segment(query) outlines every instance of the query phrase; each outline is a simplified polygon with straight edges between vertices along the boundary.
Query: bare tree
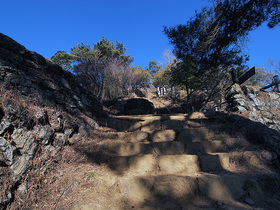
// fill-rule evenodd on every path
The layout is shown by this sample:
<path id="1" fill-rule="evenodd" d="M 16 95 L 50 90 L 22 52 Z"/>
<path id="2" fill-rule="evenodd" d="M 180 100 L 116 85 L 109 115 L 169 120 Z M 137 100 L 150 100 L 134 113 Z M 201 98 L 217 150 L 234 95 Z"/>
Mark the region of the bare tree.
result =
<path id="1" fill-rule="evenodd" d="M 275 59 L 269 59 L 269 62 L 268 60 L 270 67 L 271 65 L 272 71 L 275 75 L 276 74 L 280 74 L 280 61 L 276 61 Z"/>

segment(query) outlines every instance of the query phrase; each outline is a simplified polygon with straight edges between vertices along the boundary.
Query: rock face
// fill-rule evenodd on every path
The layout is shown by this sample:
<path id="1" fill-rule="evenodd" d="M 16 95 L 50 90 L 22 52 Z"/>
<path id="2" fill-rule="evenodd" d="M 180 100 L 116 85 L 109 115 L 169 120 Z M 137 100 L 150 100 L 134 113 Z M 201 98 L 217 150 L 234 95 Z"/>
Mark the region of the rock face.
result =
<path id="1" fill-rule="evenodd" d="M 102 105 L 93 94 L 86 90 L 81 88 L 75 81 L 74 77 L 71 73 L 64 71 L 57 65 L 53 64 L 40 55 L 27 49 L 10 38 L 0 33 L 0 79 L 2 84 L 4 84 L 7 89 L 16 89 L 20 91 L 20 93 L 27 96 L 31 96 L 37 99 L 39 104 L 43 106 L 53 106 L 61 108 L 68 112 L 72 113 L 76 110 L 79 110 L 93 116 L 100 117 L 105 116 Z"/>
<path id="2" fill-rule="evenodd" d="M 88 118 L 82 118 L 82 116 L 95 117 L 107 117 L 102 105 L 95 96 L 77 84 L 72 74 L 64 71 L 57 65 L 52 64 L 40 55 L 27 49 L 10 38 L 0 33 L 0 178 L 0 209 L 4 208 L 13 199 L 13 194 L 17 187 L 22 181 L 22 176 L 27 173 L 32 166 L 31 162 L 35 155 L 41 150 L 40 157 L 42 160 L 56 155 L 61 148 L 68 144 L 73 144 L 81 139 L 87 132 L 89 128 L 95 128 L 97 124 Z"/>
<path id="3" fill-rule="evenodd" d="M 244 113 L 248 118 L 256 122 L 259 122 L 266 125 L 270 128 L 276 129 L 276 130 L 280 131 L 280 111 L 279 113 L 280 105 L 280 93 L 274 92 L 264 92 L 260 91 L 260 87 L 244 86 L 240 86 L 236 84 L 231 87 L 231 88 L 227 93 L 225 97 L 228 103 L 228 110 L 234 112 Z"/>
<path id="4" fill-rule="evenodd" d="M 228 103 L 228 110 L 230 111 L 237 112 L 246 117 L 242 119 L 244 120 L 237 119 L 238 125 L 245 135 L 249 140 L 261 144 L 270 148 L 280 155 L 280 133 L 279 135 L 280 127 L 280 93 L 274 92 L 264 92 L 260 91 L 260 87 L 242 86 L 235 84 L 231 88 L 226 95 L 226 99 Z M 235 118 L 239 118 L 236 115 Z M 248 118 L 248 120 L 244 119 Z"/>

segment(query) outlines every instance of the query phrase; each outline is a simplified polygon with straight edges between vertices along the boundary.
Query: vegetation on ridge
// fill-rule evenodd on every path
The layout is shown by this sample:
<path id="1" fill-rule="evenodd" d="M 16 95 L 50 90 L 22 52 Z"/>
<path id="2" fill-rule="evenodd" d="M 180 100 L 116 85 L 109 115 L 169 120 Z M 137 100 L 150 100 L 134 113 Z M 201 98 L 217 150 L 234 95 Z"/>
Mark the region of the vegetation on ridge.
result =
<path id="1" fill-rule="evenodd" d="M 249 32 L 256 29 L 261 25 L 266 22 L 271 29 L 279 24 L 279 2 L 275 0 L 268 1 L 254 0 L 231 1 L 225 0 L 214 0 L 212 6 L 203 8 L 194 15 L 186 24 L 182 24 L 172 27 L 164 26 L 164 32 L 169 39 L 170 43 L 174 46 L 173 54 L 169 52 L 170 58 L 164 65 L 160 65 L 155 61 L 151 60 L 147 67 L 136 66 L 132 67 L 133 59 L 130 55 L 125 54 L 127 50 L 121 42 L 114 43 L 103 37 L 101 41 L 94 43 L 92 47 L 83 43 L 71 48 L 70 53 L 62 51 L 58 51 L 50 60 L 75 74 L 78 82 L 95 93 L 101 100 L 110 99 L 126 96 L 134 89 L 138 86 L 149 83 L 153 83 L 156 87 L 167 87 L 176 86 L 187 90 L 188 100 L 192 94 L 197 91 L 203 92 L 207 96 L 205 102 L 212 100 L 220 101 L 223 97 L 225 89 L 231 84 L 231 80 L 229 70 L 235 67 L 238 77 L 248 69 L 245 62 L 249 60 L 249 56 L 246 54 L 245 47 Z M 256 75 L 247 83 L 255 85 L 263 85 L 271 82 L 272 74 L 267 72 L 263 67 L 258 67 Z"/>

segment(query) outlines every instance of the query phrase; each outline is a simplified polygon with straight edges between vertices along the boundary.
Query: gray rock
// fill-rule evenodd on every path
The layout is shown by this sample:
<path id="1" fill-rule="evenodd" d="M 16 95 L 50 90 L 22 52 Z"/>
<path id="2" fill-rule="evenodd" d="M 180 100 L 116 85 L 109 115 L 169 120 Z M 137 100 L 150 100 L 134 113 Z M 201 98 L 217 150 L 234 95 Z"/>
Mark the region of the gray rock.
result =
<path id="1" fill-rule="evenodd" d="M 67 89 L 71 89 L 71 87 L 69 83 L 63 78 L 62 78 L 61 82 L 63 86 L 67 88 Z"/>
<path id="2" fill-rule="evenodd" d="M 238 84 L 234 84 L 229 90 L 226 94 L 226 99 L 228 103 L 228 107 L 227 108 L 229 111 L 243 113 L 250 111 L 247 115 L 249 119 L 253 120 L 253 121 L 262 123 L 270 128 L 280 131 L 280 116 L 274 110 L 280 109 L 280 94 L 275 92 L 263 93 L 265 92 L 259 93 L 259 87 L 247 86 L 245 85 L 241 88 Z M 265 93 L 268 96 L 264 96 Z"/>
<path id="3" fill-rule="evenodd" d="M 57 132 L 62 130 L 63 126 L 63 122 L 62 117 L 63 119 L 61 112 L 56 112 L 55 110 L 51 110 L 49 111 L 48 112 L 49 122 L 51 126 L 54 131 L 58 131 Z"/>
<path id="4" fill-rule="evenodd" d="M 31 158 L 28 154 L 24 154 L 24 155 L 18 157 L 17 159 L 11 167 L 11 171 L 13 172 L 14 178 L 13 176 L 14 181 L 18 181 L 19 180 L 21 175 L 25 173 L 29 166 L 29 161 Z"/>
<path id="5" fill-rule="evenodd" d="M 74 83 L 74 77 L 71 73 L 63 71 L 60 66 L 54 64 L 48 61 L 42 56 L 26 49 L 21 45 L 12 39 L 0 33 L 0 58 L 1 76 L 5 83 L 12 89 L 16 88 L 23 94 L 31 98 L 35 95 L 40 97 L 39 101 L 39 105 L 47 106 L 51 105 L 56 106 L 58 101 L 64 102 L 62 105 L 63 109 L 73 111 L 71 107 L 74 104 L 80 111 L 85 112 L 97 117 L 106 117 L 107 115 L 102 106 L 101 102 L 92 94 L 91 94 L 85 89 Z M 70 98 L 73 94 L 77 96 L 73 104 Z M 81 99 L 78 99 L 81 95 L 85 96 Z"/>
<path id="6" fill-rule="evenodd" d="M 252 105 L 256 107 L 264 107 L 265 106 L 265 102 L 264 102 L 257 98 L 257 96 L 253 94 L 248 94 L 248 99 L 252 101 Z"/>
<path id="7" fill-rule="evenodd" d="M 238 84 L 233 84 L 235 85 L 232 85 L 230 89 L 226 92 L 225 98 L 230 98 L 235 95 L 239 94 L 243 94 L 243 90 L 241 88 Z"/>
<path id="8" fill-rule="evenodd" d="M 47 112 L 45 110 L 38 108 L 35 110 L 34 116 L 35 120 L 35 122 L 38 122 L 43 125 L 47 124 L 48 120 Z"/>
<path id="9" fill-rule="evenodd" d="M 67 128 L 69 129 L 65 129 L 64 132 L 64 133 L 68 138 L 73 135 L 75 131 L 74 128 Z"/>
<path id="10" fill-rule="evenodd" d="M 268 95 L 269 95 L 271 100 L 275 100 L 279 101 L 280 99 L 280 94 L 278 93 L 273 92 L 269 92 Z"/>
<path id="11" fill-rule="evenodd" d="M 0 197 L 0 207 L 2 210 L 1 205 L 2 204 L 4 204 L 9 203 L 12 198 L 12 194 L 11 191 L 8 191 L 5 196 L 6 197 Z"/>
<path id="12" fill-rule="evenodd" d="M 13 161 L 14 156 L 14 152 L 16 148 L 7 141 L 6 140 L 5 138 L 1 137 L 0 138 L 0 154 L 1 154 L 0 156 L 3 162 L 7 165 L 12 165 L 14 160 Z"/>
<path id="13" fill-rule="evenodd" d="M 265 160 L 270 162 L 276 160 L 278 158 L 276 153 L 268 151 L 262 151 L 260 154 L 261 158 L 265 159 Z"/>
<path id="14" fill-rule="evenodd" d="M 225 96 L 226 101 L 227 99 L 228 105 L 227 109 L 234 112 L 241 112 L 241 113 L 245 112 L 249 110 L 253 110 L 253 108 L 252 103 L 248 102 L 248 98 L 244 93 L 242 89 L 238 84 L 234 84 L 228 91 Z"/>
<path id="15" fill-rule="evenodd" d="M 33 129 L 33 130 L 35 134 L 40 140 L 42 144 L 47 145 L 49 142 L 54 132 L 52 128 L 48 125 L 43 126 L 41 125 L 36 125 Z"/>
<path id="16" fill-rule="evenodd" d="M 33 135 L 30 131 L 27 131 L 23 129 L 15 129 L 12 135 L 12 138 L 15 145 L 19 150 L 21 154 L 26 154 L 30 156 L 33 156 L 37 147 L 37 144 Z"/>
<path id="17" fill-rule="evenodd" d="M 23 201 L 27 199 L 28 198 L 27 187 L 25 183 L 24 183 L 20 185 L 17 190 L 18 195 Z"/>
<path id="18" fill-rule="evenodd" d="M 45 86 L 46 87 L 52 90 L 53 90 L 57 91 L 61 89 L 59 85 L 54 83 L 54 82 L 46 80 L 46 81 L 43 82 L 43 83 Z"/>
<path id="19" fill-rule="evenodd" d="M 84 136 L 88 134 L 88 130 L 87 132 L 88 129 L 87 129 L 85 124 L 81 124 L 79 127 L 78 131 L 81 136 Z"/>
<path id="20" fill-rule="evenodd" d="M 68 140 L 68 136 L 66 134 L 62 133 L 55 133 L 53 142 L 53 146 L 57 147 L 61 147 L 66 145 L 69 141 Z"/>
<path id="21" fill-rule="evenodd" d="M 72 145 L 78 142 L 82 139 L 82 135 L 78 133 L 79 134 L 75 134 L 70 138 L 68 140 L 70 145 Z"/>
<path id="22" fill-rule="evenodd" d="M 250 205 L 254 205 L 255 203 L 252 199 L 248 198 L 245 199 L 245 203 L 246 203 Z"/>
<path id="23" fill-rule="evenodd" d="M 248 114 L 248 118 L 253 121 L 263 123 L 261 124 L 266 124 L 265 120 L 262 118 L 258 116 L 257 116 L 256 112 L 251 112 Z"/>
<path id="24" fill-rule="evenodd" d="M 49 145 L 47 145 L 47 146 L 43 148 L 43 154 L 50 155 L 52 157 L 53 157 L 57 154 L 59 150 L 53 146 Z"/>
<path id="25" fill-rule="evenodd" d="M 0 125 L 0 134 L 1 136 L 4 132 L 8 131 L 7 130 L 11 125 L 11 123 L 8 119 L 4 118 L 3 118 Z"/>

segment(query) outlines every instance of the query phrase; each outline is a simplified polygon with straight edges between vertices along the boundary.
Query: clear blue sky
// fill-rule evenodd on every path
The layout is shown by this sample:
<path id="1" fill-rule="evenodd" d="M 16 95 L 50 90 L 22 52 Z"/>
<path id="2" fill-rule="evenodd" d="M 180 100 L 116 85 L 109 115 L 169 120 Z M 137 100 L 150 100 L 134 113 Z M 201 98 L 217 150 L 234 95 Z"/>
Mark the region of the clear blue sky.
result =
<path id="1" fill-rule="evenodd" d="M 23 45 L 27 48 L 49 58 L 59 50 L 69 52 L 70 48 L 81 42 L 91 45 L 101 40 L 103 36 L 114 42 L 118 41 L 123 42 L 124 46 L 128 49 L 127 54 L 131 55 L 134 59 L 133 65 L 147 66 L 150 60 L 160 61 L 164 50 L 172 47 L 163 32 L 163 26 L 174 26 L 178 24 L 184 24 L 189 18 L 195 14 L 195 10 L 200 10 L 200 8 L 209 4 L 207 0 L 23 0 L 2 0 L 0 4 L 0 32 L 9 36 Z M 269 29 L 264 26 L 251 33 L 249 37 L 252 41 L 248 46 L 248 52 L 251 57 L 248 67 L 255 66 L 264 66 L 268 64 L 268 59 L 275 59 L 280 61 L 280 57 L 279 53 L 280 47 L 280 26 L 273 29 Z"/>

